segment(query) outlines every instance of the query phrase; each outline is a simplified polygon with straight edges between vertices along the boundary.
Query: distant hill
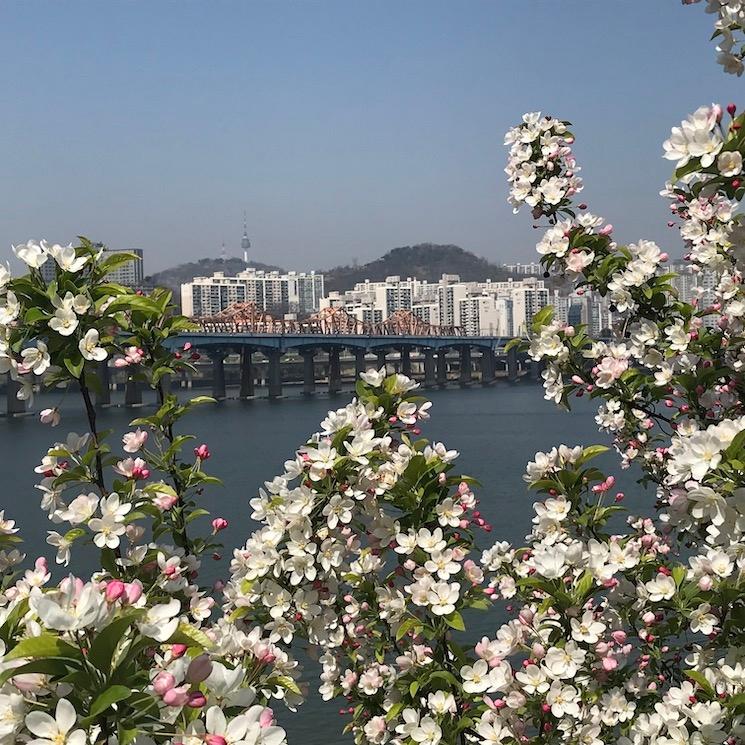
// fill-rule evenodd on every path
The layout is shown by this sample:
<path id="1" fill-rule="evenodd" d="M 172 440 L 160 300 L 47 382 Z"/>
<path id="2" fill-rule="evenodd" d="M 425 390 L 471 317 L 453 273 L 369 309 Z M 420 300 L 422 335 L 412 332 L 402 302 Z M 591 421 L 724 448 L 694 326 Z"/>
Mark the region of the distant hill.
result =
<path id="1" fill-rule="evenodd" d="M 353 285 L 366 279 L 373 281 L 383 281 L 387 276 L 414 277 L 422 280 L 437 281 L 444 274 L 458 274 L 463 281 L 505 280 L 510 276 L 503 266 L 492 263 L 458 246 L 425 243 L 412 246 L 397 247 L 393 249 L 380 258 L 365 264 L 352 266 L 340 266 L 324 271 L 326 291 L 341 291 L 351 289 Z"/>
<path id="2" fill-rule="evenodd" d="M 438 281 L 443 274 L 458 274 L 463 281 L 506 280 L 510 275 L 502 265 L 495 264 L 457 246 L 426 243 L 395 248 L 379 258 L 366 264 L 340 266 L 322 271 L 325 277 L 325 290 L 329 291 L 350 289 L 357 283 L 365 280 L 382 281 L 387 277 L 397 275 L 404 279 L 411 277 L 429 281 Z M 175 301 L 180 303 L 180 285 L 198 276 L 210 276 L 216 272 L 223 272 L 228 276 L 233 276 L 245 268 L 244 260 L 237 258 L 220 259 L 206 258 L 194 262 L 184 263 L 151 275 L 145 278 L 144 284 L 169 288 L 173 291 Z M 252 261 L 249 266 L 265 271 L 284 270 L 279 267 Z"/>
<path id="3" fill-rule="evenodd" d="M 172 290 L 176 300 L 180 300 L 180 285 L 187 282 L 198 276 L 210 276 L 216 272 L 223 272 L 228 276 L 233 276 L 247 267 L 243 259 L 234 257 L 225 259 L 217 258 L 206 258 L 193 262 L 184 263 L 145 277 L 144 284 L 154 286 L 165 287 Z M 248 264 L 254 268 L 266 271 L 283 270 L 279 267 L 252 261 Z"/>

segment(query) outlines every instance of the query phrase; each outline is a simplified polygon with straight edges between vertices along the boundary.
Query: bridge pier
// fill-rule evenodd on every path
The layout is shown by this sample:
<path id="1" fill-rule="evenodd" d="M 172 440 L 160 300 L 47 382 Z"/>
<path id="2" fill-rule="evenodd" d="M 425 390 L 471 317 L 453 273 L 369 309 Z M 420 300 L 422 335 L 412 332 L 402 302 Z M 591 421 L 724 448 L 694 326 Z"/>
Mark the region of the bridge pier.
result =
<path id="1" fill-rule="evenodd" d="M 240 364 L 240 383 L 239 398 L 244 399 L 253 398 L 255 394 L 254 387 L 254 372 L 252 364 L 252 356 L 253 350 L 249 347 L 243 347 L 241 351 Z"/>
<path id="2" fill-rule="evenodd" d="M 401 369 L 401 373 L 406 376 L 410 378 L 412 374 L 411 355 L 411 348 L 407 346 L 400 348 Z"/>
<path id="3" fill-rule="evenodd" d="M 7 399 L 7 406 L 6 411 L 8 416 L 16 416 L 24 414 L 26 411 L 26 402 L 17 398 L 17 394 L 21 387 L 21 382 L 14 380 L 12 380 L 8 372 L 7 377 L 6 393 Z"/>
<path id="4" fill-rule="evenodd" d="M 355 376 L 358 380 L 361 373 L 366 372 L 367 368 L 366 355 L 366 350 L 362 349 L 354 349 L 355 361 Z"/>
<path id="5" fill-rule="evenodd" d="M 124 405 L 128 408 L 133 408 L 142 406 L 142 390 L 138 381 L 132 377 L 128 375 L 125 385 L 125 390 Z"/>
<path id="6" fill-rule="evenodd" d="M 170 395 L 172 391 L 172 374 L 168 373 L 161 376 L 160 382 L 164 397 Z"/>
<path id="7" fill-rule="evenodd" d="M 377 361 L 377 365 L 378 369 L 386 366 L 387 350 L 381 349 L 376 351 Z"/>
<path id="8" fill-rule="evenodd" d="M 108 364 L 108 360 L 104 360 L 97 365 L 97 374 L 99 389 L 95 393 L 95 406 L 101 408 L 111 406 L 111 391 L 110 372 Z"/>
<path id="9" fill-rule="evenodd" d="M 281 350 L 271 350 L 265 353 L 268 359 L 268 377 L 267 381 L 269 398 L 274 399 L 282 397 Z"/>
<path id="10" fill-rule="evenodd" d="M 315 391 L 315 363 L 314 359 L 315 351 L 314 349 L 305 349 L 300 352 L 303 359 L 303 395 L 308 396 L 314 395 Z"/>
<path id="11" fill-rule="evenodd" d="M 222 350 L 217 349 L 210 352 L 209 356 L 212 362 L 212 397 L 219 401 L 226 399 L 226 385 L 224 363 L 225 355 Z"/>
<path id="12" fill-rule="evenodd" d="M 447 387 L 447 349 L 442 349 L 438 351 L 437 358 L 437 368 L 436 372 L 437 378 L 437 385 L 441 388 Z"/>
<path id="13" fill-rule="evenodd" d="M 342 387 L 341 382 L 340 351 L 338 347 L 334 347 L 329 350 L 329 362 L 328 385 L 329 394 L 333 395 L 341 392 Z"/>
<path id="14" fill-rule="evenodd" d="M 461 387 L 466 387 L 470 385 L 472 380 L 471 357 L 471 350 L 470 346 L 461 346 L 459 351 L 460 357 L 460 362 L 459 383 Z"/>
<path id="15" fill-rule="evenodd" d="M 487 386 L 492 385 L 495 381 L 495 361 L 493 349 L 482 349 L 481 366 L 481 382 L 483 386 Z"/>
<path id="16" fill-rule="evenodd" d="M 507 353 L 507 377 L 509 382 L 516 382 L 518 379 L 518 369 L 517 348 L 512 346 Z"/>
<path id="17" fill-rule="evenodd" d="M 424 388 L 432 388 L 436 387 L 436 366 L 434 349 L 424 348 Z"/>
<path id="18" fill-rule="evenodd" d="M 542 382 L 542 373 L 545 368 L 545 363 L 543 360 L 539 361 L 535 360 L 530 360 L 530 366 L 529 371 L 531 379 L 538 382 Z"/>

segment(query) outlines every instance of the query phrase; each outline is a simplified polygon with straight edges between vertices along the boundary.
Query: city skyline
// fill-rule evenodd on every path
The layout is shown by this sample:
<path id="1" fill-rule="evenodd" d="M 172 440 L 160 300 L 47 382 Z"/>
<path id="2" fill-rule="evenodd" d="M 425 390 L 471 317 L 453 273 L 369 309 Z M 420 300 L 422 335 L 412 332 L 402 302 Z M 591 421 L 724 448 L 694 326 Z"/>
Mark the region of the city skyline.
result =
<path id="1" fill-rule="evenodd" d="M 8 245 L 34 237 L 66 242 L 81 232 L 112 247 L 141 246 L 148 254 L 148 272 L 207 256 L 219 257 L 223 241 L 229 255 L 241 256 L 240 231 L 246 210 L 251 260 L 315 270 L 376 258 L 392 248 L 426 242 L 453 243 L 499 264 L 534 258 L 528 214 L 513 219 L 505 198 L 503 133 L 526 110 L 543 109 L 574 122 L 587 203 L 616 226 L 619 241 L 652 238 L 676 256 L 681 252 L 677 233 L 666 228 L 667 204 L 655 196 L 672 170 L 661 156 L 661 143 L 688 112 L 715 99 L 726 104 L 733 82 L 722 77 L 706 43 L 711 21 L 700 6 L 682 8 L 677 0 L 594 4 L 568 0 L 560 6 L 539 2 L 528 7 L 475 2 L 465 7 L 441 2 L 366 5 L 332 2 L 298 5 L 225 2 L 207 5 L 153 6 L 70 2 L 60 6 L 30 2 L 7 9 L 0 32 L 0 57 L 7 72 L 0 89 L 18 113 L 6 117 L 0 151 L 6 170 L 1 196 L 0 238 Z M 31 49 L 57 50 L 52 65 L 48 54 L 29 55 Z"/>

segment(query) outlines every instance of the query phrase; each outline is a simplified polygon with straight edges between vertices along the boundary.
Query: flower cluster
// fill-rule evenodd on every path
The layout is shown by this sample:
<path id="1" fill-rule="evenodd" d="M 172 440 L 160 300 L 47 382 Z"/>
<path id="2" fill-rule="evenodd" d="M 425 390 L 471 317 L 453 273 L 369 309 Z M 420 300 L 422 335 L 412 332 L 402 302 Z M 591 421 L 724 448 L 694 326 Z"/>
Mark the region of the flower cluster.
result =
<path id="1" fill-rule="evenodd" d="M 202 470 L 211 453 L 205 444 L 184 453 L 191 436 L 176 434 L 175 427 L 196 407 L 212 401 L 202 396 L 182 403 L 167 393 L 163 379 L 189 366 L 172 347 L 178 333 L 190 326 L 186 319 L 170 312 L 170 294 L 159 290 L 147 297 L 110 282 L 107 276 L 116 265 L 133 257 L 117 254 L 104 259 L 101 248 L 85 240 L 77 248 L 31 241 L 13 250 L 29 266 L 29 274 L 15 278 L 2 269 L 1 363 L 19 385 L 19 397 L 30 399 L 37 385 L 55 386 L 61 396 L 79 392 L 88 419 L 88 432 L 70 434 L 51 445 L 36 468 L 42 507 L 54 527 L 46 541 L 56 549 L 56 563 L 67 566 L 77 544 L 88 543 L 100 550 L 100 568 L 85 579 L 70 574 L 57 584 L 44 556 L 23 572 L 16 525 L 0 515 L 0 742 L 29 742 L 44 745 L 210 744 L 281 745 L 286 739 L 267 703 L 273 697 L 292 703 L 300 692 L 293 679 L 295 663 L 256 629 L 238 628 L 223 616 L 214 619 L 216 589 L 199 585 L 202 559 L 218 548 L 214 536 L 228 524 L 223 518 L 212 519 L 208 535 L 199 535 L 198 522 L 209 514 L 197 501 L 205 486 L 219 481 Z M 100 366 L 112 362 L 155 390 L 156 412 L 135 421 L 114 448 L 98 428 L 93 396 L 99 384 Z M 48 261 L 56 261 L 55 279 L 47 284 L 38 268 Z M 59 406 L 41 412 L 41 421 L 56 426 L 60 421 Z"/>
<path id="2" fill-rule="evenodd" d="M 531 207 L 536 218 L 543 214 L 551 216 L 568 204 L 572 196 L 582 190 L 582 180 L 576 175 L 579 170 L 571 149 L 574 138 L 568 128 L 568 123 L 535 112 L 523 115 L 523 122 L 509 131 L 505 137 L 505 144 L 510 144 L 510 156 L 506 170 L 510 185 L 510 202 L 516 212 L 523 203 Z"/>
<path id="3" fill-rule="evenodd" d="M 664 146 L 665 157 L 676 162 L 675 175 L 664 191 L 680 224 L 691 270 L 715 272 L 714 302 L 705 307 L 681 302 L 664 265 L 668 255 L 648 240 L 622 247 L 612 240 L 612 227 L 567 203 L 553 213 L 556 219 L 537 246 L 545 267 L 575 279 L 577 284 L 610 299 L 616 320 L 609 339 L 592 339 L 586 326 L 561 323 L 548 308 L 535 315 L 528 349 L 533 359 L 545 362 L 546 397 L 568 407 L 571 397 L 587 395 L 602 400 L 596 418 L 600 428 L 612 434 L 623 468 L 636 465 L 656 491 L 657 515 L 628 516 L 625 530 L 618 517 L 625 495 L 614 490 L 615 480 L 586 464 L 598 449 L 561 447 L 535 456 L 525 479 L 544 499 L 535 503 L 534 527 L 524 548 L 499 543 L 484 553 L 482 566 L 491 588 L 516 608 L 517 616 L 478 646 L 488 663 L 516 657 L 520 667 L 498 688 L 482 683 L 489 701 L 480 718 L 482 742 L 574 741 L 598 745 L 613 742 L 635 745 L 650 743 L 739 743 L 745 739 L 742 619 L 738 609 L 744 600 L 739 579 L 745 553 L 745 502 L 740 477 L 745 456 L 745 416 L 742 379 L 745 301 L 742 292 L 742 229 L 737 207 L 745 192 L 741 184 L 745 121 L 733 105 L 721 106 L 701 107 L 674 131 Z M 471 669 L 462 672 L 462 685 L 473 686 Z"/>
<path id="4" fill-rule="evenodd" d="M 745 8 L 745 4 L 740 0 L 707 0 L 706 12 L 716 16 L 714 37 L 717 41 L 717 61 L 727 73 L 741 76 L 745 70 Z M 695 4 L 701 0 L 683 0 L 684 4 Z"/>
<path id="5" fill-rule="evenodd" d="M 474 551 L 473 529 L 491 529 L 481 516 L 469 479 L 451 474 L 457 452 L 418 437 L 420 423 L 428 418 L 429 403 L 413 395 L 417 384 L 402 375 L 386 375 L 385 369 L 364 373 L 357 387 L 358 397 L 347 406 L 329 414 L 318 431 L 251 504 L 254 518 L 264 524 L 233 557 L 232 577 L 225 591 L 231 618 L 259 622 L 272 643 L 282 646 L 304 639 L 317 652 L 322 666 L 320 692 L 325 700 L 344 695 L 350 705 L 343 710 L 358 743 L 453 742 L 464 731 L 469 692 L 458 688 L 457 674 L 465 656 L 452 635 L 464 629 L 463 610 L 489 607 L 491 591 L 482 586 L 483 574 Z"/>

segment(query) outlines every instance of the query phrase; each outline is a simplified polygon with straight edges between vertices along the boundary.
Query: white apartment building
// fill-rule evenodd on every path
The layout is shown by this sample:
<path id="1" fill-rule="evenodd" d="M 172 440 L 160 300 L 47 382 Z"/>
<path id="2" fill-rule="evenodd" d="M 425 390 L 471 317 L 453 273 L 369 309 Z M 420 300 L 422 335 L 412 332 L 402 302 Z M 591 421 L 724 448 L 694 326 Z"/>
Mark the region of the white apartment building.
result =
<path id="1" fill-rule="evenodd" d="M 671 282 L 678 292 L 680 300 L 689 303 L 696 300 L 699 308 L 703 309 L 711 305 L 716 301 L 715 290 L 720 278 L 718 273 L 710 270 L 694 272 L 692 265 L 682 262 L 671 265 L 671 270 L 677 273 Z M 704 326 L 714 326 L 718 320 L 716 315 L 712 314 L 703 317 Z"/>
<path id="2" fill-rule="evenodd" d="M 277 271 L 269 272 L 248 268 L 234 276 L 227 276 L 222 272 L 217 272 L 210 277 L 196 277 L 190 282 L 181 285 L 182 312 L 187 316 L 206 317 L 220 312 L 237 302 L 251 302 L 263 310 L 276 314 L 295 313 L 303 315 L 315 312 L 320 308 L 324 292 L 324 279 L 323 274 L 290 272 L 282 274 Z"/>
<path id="3" fill-rule="evenodd" d="M 395 310 L 404 309 L 426 322 L 436 325 L 462 327 L 468 334 L 495 335 L 514 335 L 525 332 L 536 311 L 548 304 L 549 294 L 542 281 L 533 277 L 503 282 L 461 282 L 459 275 L 444 275 L 437 283 L 410 278 L 403 280 L 397 276 L 388 277 L 384 282 L 365 282 L 356 284 L 350 291 L 330 293 L 322 302 L 322 307 L 342 308 L 361 321 L 375 323 L 385 321 Z"/>

